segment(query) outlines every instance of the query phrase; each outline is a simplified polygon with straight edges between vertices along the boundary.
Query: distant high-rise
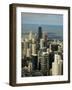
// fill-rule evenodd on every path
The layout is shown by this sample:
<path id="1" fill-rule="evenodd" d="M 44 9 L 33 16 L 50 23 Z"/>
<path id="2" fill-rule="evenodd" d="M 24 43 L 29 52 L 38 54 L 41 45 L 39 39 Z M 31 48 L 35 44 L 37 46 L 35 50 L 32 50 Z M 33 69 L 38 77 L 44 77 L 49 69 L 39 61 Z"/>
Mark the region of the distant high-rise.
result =
<path id="1" fill-rule="evenodd" d="M 32 32 L 29 32 L 29 40 L 32 40 Z"/>
<path id="2" fill-rule="evenodd" d="M 48 35 L 48 33 L 45 33 L 44 40 L 45 40 L 44 45 L 45 43 L 45 47 L 47 47 Z"/>
<path id="3" fill-rule="evenodd" d="M 40 39 L 40 48 L 43 48 L 44 46 L 44 39 Z"/>
<path id="4" fill-rule="evenodd" d="M 36 54 L 36 44 L 32 44 L 32 55 Z"/>
<path id="5" fill-rule="evenodd" d="M 38 30 L 38 41 L 39 39 L 39 42 L 42 37 L 42 27 L 39 27 Z"/>

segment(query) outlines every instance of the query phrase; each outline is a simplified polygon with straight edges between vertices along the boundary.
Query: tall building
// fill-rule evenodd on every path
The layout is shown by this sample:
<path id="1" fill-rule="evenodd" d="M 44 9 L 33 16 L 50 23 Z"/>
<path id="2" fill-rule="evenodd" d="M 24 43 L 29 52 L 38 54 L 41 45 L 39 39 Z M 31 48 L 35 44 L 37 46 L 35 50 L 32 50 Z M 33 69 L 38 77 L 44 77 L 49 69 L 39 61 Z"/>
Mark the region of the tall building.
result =
<path id="1" fill-rule="evenodd" d="M 32 68 L 33 70 L 37 70 L 37 65 L 38 61 L 38 57 L 35 53 L 35 55 L 32 55 Z"/>
<path id="2" fill-rule="evenodd" d="M 32 55 L 36 54 L 36 44 L 32 44 Z"/>
<path id="3" fill-rule="evenodd" d="M 49 47 L 49 51 L 51 54 L 52 50 L 52 47 L 50 43 Z"/>
<path id="4" fill-rule="evenodd" d="M 39 27 L 38 30 L 38 40 L 39 42 L 42 37 L 42 27 Z"/>
<path id="5" fill-rule="evenodd" d="M 29 62 L 28 67 L 28 72 L 32 72 L 32 62 Z"/>
<path id="6" fill-rule="evenodd" d="M 41 70 L 41 63 L 42 53 L 39 49 L 38 54 L 38 59 L 37 66 L 38 70 Z"/>
<path id="7" fill-rule="evenodd" d="M 26 58 L 27 57 L 31 57 L 31 48 L 27 48 Z"/>
<path id="8" fill-rule="evenodd" d="M 21 44 L 21 54 L 22 60 L 24 57 L 24 53 L 23 55 L 24 47 L 24 41 L 22 39 Z"/>
<path id="9" fill-rule="evenodd" d="M 54 62 L 52 64 L 52 75 L 62 75 L 62 70 L 63 72 L 62 67 L 63 63 L 60 56 L 61 55 L 55 54 Z"/>
<path id="10" fill-rule="evenodd" d="M 29 32 L 29 40 L 32 40 L 32 32 Z"/>
<path id="11" fill-rule="evenodd" d="M 63 60 L 61 60 L 58 62 L 59 66 L 59 75 L 63 75 Z"/>
<path id="12" fill-rule="evenodd" d="M 41 50 L 44 46 L 44 39 L 42 37 L 40 40 L 40 48 Z"/>
<path id="13" fill-rule="evenodd" d="M 25 38 L 23 45 L 24 43 L 23 54 L 25 57 L 27 53 L 27 48 L 29 47 L 29 43 L 27 38 Z"/>
<path id="14" fill-rule="evenodd" d="M 33 39 L 32 37 L 32 43 L 34 44 L 36 42 L 34 37 Z"/>
<path id="15" fill-rule="evenodd" d="M 47 54 L 43 55 L 42 54 L 41 65 L 41 70 L 44 75 L 48 75 L 49 73 L 49 55 Z"/>
<path id="16" fill-rule="evenodd" d="M 48 33 L 45 33 L 44 40 L 44 46 L 47 47 L 48 45 Z"/>

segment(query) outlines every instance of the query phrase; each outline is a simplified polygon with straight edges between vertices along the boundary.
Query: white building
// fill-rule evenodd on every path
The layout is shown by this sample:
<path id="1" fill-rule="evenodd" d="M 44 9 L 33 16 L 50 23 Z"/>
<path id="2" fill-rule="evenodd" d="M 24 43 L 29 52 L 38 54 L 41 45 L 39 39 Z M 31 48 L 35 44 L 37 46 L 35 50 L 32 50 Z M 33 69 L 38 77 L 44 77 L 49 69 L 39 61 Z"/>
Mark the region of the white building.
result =
<path id="1" fill-rule="evenodd" d="M 35 54 L 36 54 L 36 44 L 32 44 L 32 55 Z"/>
<path id="2" fill-rule="evenodd" d="M 27 51 L 26 56 L 29 57 L 31 56 L 31 48 L 27 48 Z"/>
<path id="3" fill-rule="evenodd" d="M 40 48 L 43 48 L 44 46 L 44 39 L 41 38 L 40 41 Z"/>
<path id="4" fill-rule="evenodd" d="M 55 54 L 54 61 L 52 64 L 52 75 L 61 75 L 62 73 L 62 69 L 63 61 L 61 60 L 61 56 L 57 54 Z"/>
<path id="5" fill-rule="evenodd" d="M 28 67 L 28 72 L 32 72 L 32 64 L 33 63 L 29 62 Z"/>
<path id="6" fill-rule="evenodd" d="M 32 40 L 32 32 L 29 32 L 29 40 Z"/>

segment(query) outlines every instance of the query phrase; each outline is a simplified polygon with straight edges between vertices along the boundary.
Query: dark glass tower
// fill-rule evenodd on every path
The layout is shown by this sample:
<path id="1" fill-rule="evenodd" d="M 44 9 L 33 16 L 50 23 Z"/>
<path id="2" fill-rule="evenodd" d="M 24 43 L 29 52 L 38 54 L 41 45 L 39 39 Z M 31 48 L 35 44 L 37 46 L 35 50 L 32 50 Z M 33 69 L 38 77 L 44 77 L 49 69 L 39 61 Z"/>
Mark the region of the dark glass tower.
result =
<path id="1" fill-rule="evenodd" d="M 42 39 L 42 27 L 38 27 L 38 31 L 37 38 L 37 50 L 41 49 L 40 48 L 40 43 L 39 45 L 40 41 L 41 37 Z"/>
<path id="2" fill-rule="evenodd" d="M 32 54 L 32 66 L 33 70 L 36 70 L 37 68 L 37 64 L 38 60 L 37 62 L 38 58 L 37 56 L 33 56 Z"/>
<path id="3" fill-rule="evenodd" d="M 42 37 L 42 27 L 38 27 L 38 40 L 39 42 Z"/>

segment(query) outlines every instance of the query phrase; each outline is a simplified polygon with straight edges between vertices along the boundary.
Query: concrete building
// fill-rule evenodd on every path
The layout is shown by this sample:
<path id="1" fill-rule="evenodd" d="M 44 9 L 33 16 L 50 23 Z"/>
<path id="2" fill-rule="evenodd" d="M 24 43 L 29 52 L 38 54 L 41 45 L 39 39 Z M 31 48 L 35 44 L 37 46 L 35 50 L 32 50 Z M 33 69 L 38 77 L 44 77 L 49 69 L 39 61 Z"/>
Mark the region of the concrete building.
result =
<path id="1" fill-rule="evenodd" d="M 28 72 L 32 72 L 32 62 L 29 62 L 28 67 Z"/>
<path id="2" fill-rule="evenodd" d="M 31 48 L 27 48 L 26 58 L 27 57 L 31 57 Z"/>
<path id="3" fill-rule="evenodd" d="M 43 54 L 41 60 L 41 71 L 42 71 L 44 75 L 48 75 L 49 73 L 49 55 L 47 54 Z"/>
<path id="4" fill-rule="evenodd" d="M 36 44 L 32 44 L 32 55 L 36 54 Z"/>
<path id="5" fill-rule="evenodd" d="M 55 54 L 54 62 L 52 64 L 52 75 L 62 75 L 62 67 L 63 63 L 60 56 L 61 55 Z"/>
<path id="6" fill-rule="evenodd" d="M 52 48 L 50 43 L 49 48 L 49 52 L 51 53 L 52 52 Z"/>
<path id="7" fill-rule="evenodd" d="M 32 32 L 29 32 L 29 40 L 32 40 Z"/>
<path id="8" fill-rule="evenodd" d="M 29 45 L 28 40 L 29 39 L 25 38 L 24 43 L 23 42 L 24 45 L 23 50 L 23 54 L 25 57 L 27 53 L 27 49 Z"/>
<path id="9" fill-rule="evenodd" d="M 36 42 L 34 37 L 33 39 L 32 37 L 32 43 L 34 44 Z"/>
<path id="10" fill-rule="evenodd" d="M 44 46 L 44 39 L 42 37 L 40 40 L 40 48 L 41 50 Z"/>

